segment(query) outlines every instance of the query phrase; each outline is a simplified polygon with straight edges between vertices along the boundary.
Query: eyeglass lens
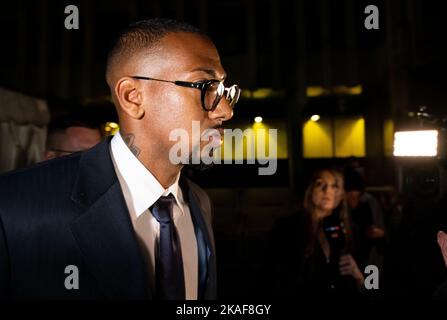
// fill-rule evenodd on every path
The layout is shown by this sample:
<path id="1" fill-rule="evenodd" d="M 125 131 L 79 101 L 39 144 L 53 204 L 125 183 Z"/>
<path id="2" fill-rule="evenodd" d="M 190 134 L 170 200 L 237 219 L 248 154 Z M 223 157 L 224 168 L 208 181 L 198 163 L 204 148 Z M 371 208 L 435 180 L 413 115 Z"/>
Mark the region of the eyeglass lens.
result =
<path id="1" fill-rule="evenodd" d="M 233 107 L 236 103 L 238 101 L 240 90 L 237 86 L 233 86 L 229 88 L 225 88 L 225 86 L 220 82 L 211 82 L 206 89 L 204 100 L 206 109 L 211 110 L 215 108 L 222 98 L 226 93 L 226 97 L 231 107 Z"/>

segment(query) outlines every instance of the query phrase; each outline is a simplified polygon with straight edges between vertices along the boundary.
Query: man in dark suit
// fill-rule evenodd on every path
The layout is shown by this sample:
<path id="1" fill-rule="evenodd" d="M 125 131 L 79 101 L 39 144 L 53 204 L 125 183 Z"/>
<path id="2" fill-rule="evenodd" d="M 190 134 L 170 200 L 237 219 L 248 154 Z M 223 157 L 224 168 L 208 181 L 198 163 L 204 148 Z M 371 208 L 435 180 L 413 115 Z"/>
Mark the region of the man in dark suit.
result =
<path id="1" fill-rule="evenodd" d="M 0 296 L 7 298 L 41 298 L 88 299 L 92 298 L 157 299 L 214 299 L 216 295 L 215 251 L 211 223 L 212 206 L 208 197 L 202 189 L 179 174 L 183 165 L 188 162 L 175 163 L 170 152 L 175 144 L 170 137 L 172 130 L 180 129 L 191 137 L 193 122 L 200 123 L 200 136 L 209 130 L 218 128 L 233 115 L 232 109 L 239 96 L 239 88 L 235 86 L 227 88 L 222 84 L 226 76 L 217 51 L 210 39 L 189 25 L 169 20 L 156 19 L 139 22 L 131 26 L 120 35 L 108 56 L 106 77 L 120 119 L 120 132 L 111 139 L 107 139 L 90 150 L 49 161 L 0 177 Z M 180 150 L 202 150 L 206 145 L 206 139 L 195 140 L 189 137 Z M 218 135 L 213 133 L 208 142 L 216 140 Z"/>

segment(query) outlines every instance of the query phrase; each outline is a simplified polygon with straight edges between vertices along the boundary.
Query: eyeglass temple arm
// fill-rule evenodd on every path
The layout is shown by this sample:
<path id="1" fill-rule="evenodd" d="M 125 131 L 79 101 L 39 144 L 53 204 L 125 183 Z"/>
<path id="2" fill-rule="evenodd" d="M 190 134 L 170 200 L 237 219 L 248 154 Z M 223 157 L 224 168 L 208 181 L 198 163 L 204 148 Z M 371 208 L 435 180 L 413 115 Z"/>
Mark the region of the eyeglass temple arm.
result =
<path id="1" fill-rule="evenodd" d="M 204 86 L 205 84 L 200 82 L 198 83 L 189 82 L 181 81 L 174 81 L 175 84 L 179 86 L 194 88 L 201 90 Z"/>
<path id="2" fill-rule="evenodd" d="M 172 81 L 160 79 L 147 77 L 139 76 L 133 76 L 131 77 L 135 79 L 146 80 L 151 80 L 170 83 L 175 83 L 175 81 Z"/>

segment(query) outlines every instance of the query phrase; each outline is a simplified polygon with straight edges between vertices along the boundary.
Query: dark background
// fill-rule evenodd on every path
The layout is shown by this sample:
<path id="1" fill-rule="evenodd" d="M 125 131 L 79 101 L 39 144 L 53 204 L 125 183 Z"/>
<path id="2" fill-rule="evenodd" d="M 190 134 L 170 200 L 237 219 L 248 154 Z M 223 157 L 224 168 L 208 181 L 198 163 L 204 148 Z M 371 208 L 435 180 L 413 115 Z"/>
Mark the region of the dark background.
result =
<path id="1" fill-rule="evenodd" d="M 105 57 L 114 35 L 132 21 L 153 17 L 166 17 L 186 20 L 207 32 L 216 43 L 229 76 L 229 82 L 237 83 L 244 89 L 271 88 L 281 92 L 280 96 L 263 99 L 243 99 L 238 106 L 234 120 L 252 119 L 255 114 L 286 122 L 289 129 L 289 161 L 281 161 L 277 177 L 243 179 L 248 183 L 257 186 L 277 185 L 298 187 L 308 164 L 301 157 L 300 123 L 310 114 L 333 115 L 363 115 L 366 121 L 366 158 L 361 160 L 366 167 L 370 185 L 384 185 L 393 183 L 393 175 L 382 168 L 392 168 L 383 150 L 383 119 L 392 117 L 396 122 L 404 121 L 408 111 L 416 110 L 420 105 L 426 105 L 435 113 L 442 113 L 445 108 L 444 88 L 446 71 L 444 37 L 446 29 L 442 19 L 447 5 L 442 1 L 382 1 L 328 0 L 306 1 L 233 0 L 217 1 L 193 0 L 141 1 L 28 1 L 3 1 L 0 12 L 0 25 L 2 44 L 0 55 L 0 86 L 48 100 L 53 114 L 57 114 L 70 100 L 73 105 L 86 104 L 103 106 L 100 113 L 110 120 L 115 118 L 113 107 L 106 102 L 109 94 L 104 78 Z M 306 98 L 306 86 L 320 86 L 330 89 L 338 85 L 351 86 L 361 84 L 364 90 L 360 96 L 347 96 L 331 94 L 314 98 Z M 65 5 L 75 4 L 80 10 L 80 30 L 65 30 Z M 380 30 L 365 30 L 365 6 L 375 4 L 379 9 Z M 234 184 L 226 178 L 233 168 L 226 170 L 224 175 L 213 172 L 217 179 L 203 179 L 204 184 L 211 187 L 240 185 L 240 181 Z"/>
<path id="2" fill-rule="evenodd" d="M 250 0 L 208 1 L 204 0 L 124 1 L 97 0 L 93 1 L 18 1 L 2 1 L 0 8 L 0 29 L 2 48 L 0 52 L 0 86 L 47 100 L 53 117 L 64 112 L 68 108 L 88 108 L 104 121 L 116 121 L 116 114 L 108 99 L 109 93 L 104 78 L 106 53 L 114 36 L 131 22 L 152 17 L 163 17 L 184 20 L 201 28 L 215 41 L 231 83 L 237 83 L 244 89 L 271 88 L 279 94 L 262 99 L 240 99 L 233 121 L 250 121 L 256 115 L 286 123 L 289 159 L 279 160 L 277 173 L 273 176 L 258 176 L 256 166 L 242 165 L 217 166 L 203 173 L 192 173 L 193 178 L 208 190 L 216 205 L 216 230 L 221 278 L 221 296 L 249 296 L 255 293 L 263 297 L 262 279 L 268 275 L 265 265 L 268 243 L 268 232 L 275 218 L 292 212 L 300 201 L 310 173 L 318 166 L 343 163 L 344 159 L 302 159 L 301 124 L 312 114 L 331 116 L 357 115 L 365 118 L 366 157 L 358 159 L 365 170 L 367 185 L 392 194 L 396 179 L 395 161 L 384 153 L 383 121 L 392 118 L 398 127 L 408 122 L 408 112 L 417 110 L 420 105 L 426 105 L 435 115 L 446 115 L 446 28 L 445 23 L 446 1 L 398 0 L 389 1 L 323 0 L 290 1 Z M 78 6 L 80 14 L 80 30 L 66 30 L 64 8 L 71 4 Z M 380 30 L 365 30 L 365 6 L 375 4 L 380 12 Z M 362 94 L 354 96 L 333 93 L 333 87 L 362 85 Z M 327 89 L 329 94 L 312 98 L 306 95 L 307 86 L 320 86 Z M 395 219 L 390 209 L 388 219 L 392 224 Z"/>

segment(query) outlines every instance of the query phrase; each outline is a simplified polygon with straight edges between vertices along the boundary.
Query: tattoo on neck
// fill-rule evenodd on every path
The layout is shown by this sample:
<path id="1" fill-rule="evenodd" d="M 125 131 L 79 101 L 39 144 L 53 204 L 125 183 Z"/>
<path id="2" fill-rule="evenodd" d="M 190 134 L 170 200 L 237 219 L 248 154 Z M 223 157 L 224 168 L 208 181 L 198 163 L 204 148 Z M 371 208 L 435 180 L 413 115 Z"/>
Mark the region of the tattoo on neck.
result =
<path id="1" fill-rule="evenodd" d="M 134 143 L 135 138 L 134 134 L 130 134 L 123 134 L 122 137 L 124 141 L 132 153 L 137 157 L 138 157 L 141 151 Z"/>

